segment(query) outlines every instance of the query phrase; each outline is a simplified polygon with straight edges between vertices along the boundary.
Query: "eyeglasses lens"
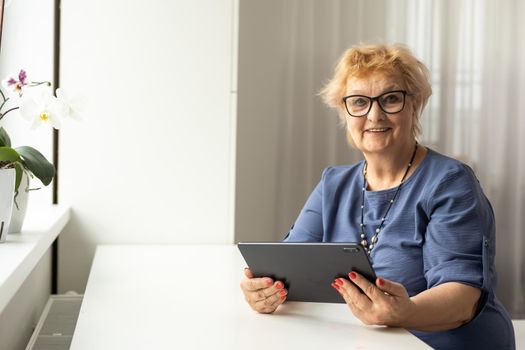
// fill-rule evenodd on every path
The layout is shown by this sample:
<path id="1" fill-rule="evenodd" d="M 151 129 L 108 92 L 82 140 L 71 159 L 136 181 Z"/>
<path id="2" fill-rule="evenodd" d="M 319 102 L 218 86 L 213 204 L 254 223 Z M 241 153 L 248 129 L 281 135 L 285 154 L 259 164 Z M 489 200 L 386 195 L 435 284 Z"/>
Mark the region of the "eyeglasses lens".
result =
<path id="1" fill-rule="evenodd" d="M 405 97 L 404 93 L 400 91 L 396 91 L 394 92 L 387 92 L 375 98 L 372 98 L 367 96 L 357 95 L 346 98 L 346 108 L 349 114 L 357 117 L 366 115 L 370 111 L 372 102 L 376 99 L 384 113 L 394 114 L 399 112 L 403 109 L 405 101 L 404 102 Z"/>

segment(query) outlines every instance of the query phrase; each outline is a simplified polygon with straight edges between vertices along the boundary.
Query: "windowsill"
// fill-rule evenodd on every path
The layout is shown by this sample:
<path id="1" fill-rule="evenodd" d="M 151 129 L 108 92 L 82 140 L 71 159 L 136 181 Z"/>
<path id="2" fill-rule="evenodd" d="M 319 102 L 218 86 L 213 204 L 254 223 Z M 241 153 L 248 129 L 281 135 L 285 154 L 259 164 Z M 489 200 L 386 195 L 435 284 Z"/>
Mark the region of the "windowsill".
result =
<path id="1" fill-rule="evenodd" d="M 0 314 L 5 307 L 16 293 L 22 284 L 63 229 L 69 220 L 70 216 L 70 210 L 68 206 L 56 205 L 50 205 L 43 208 L 31 207 L 26 216 L 22 232 L 14 234 L 8 234 L 6 243 L 0 244 Z"/>

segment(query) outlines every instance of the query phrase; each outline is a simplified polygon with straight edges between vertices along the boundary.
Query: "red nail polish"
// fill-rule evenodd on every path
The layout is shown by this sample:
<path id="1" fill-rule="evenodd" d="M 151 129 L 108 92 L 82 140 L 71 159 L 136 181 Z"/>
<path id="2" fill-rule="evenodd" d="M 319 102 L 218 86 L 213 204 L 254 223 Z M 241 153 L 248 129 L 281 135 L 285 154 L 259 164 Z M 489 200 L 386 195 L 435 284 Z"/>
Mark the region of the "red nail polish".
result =
<path id="1" fill-rule="evenodd" d="M 349 273 L 349 278 L 353 280 L 354 280 L 358 277 L 357 276 L 354 272 L 350 272 L 352 273 Z"/>
<path id="2" fill-rule="evenodd" d="M 343 281 L 339 278 L 335 280 L 335 283 L 340 286 L 341 286 L 343 285 Z"/>
<path id="3" fill-rule="evenodd" d="M 284 286 L 282 282 L 278 281 L 276 284 L 276 288 L 278 289 L 282 289 Z"/>
<path id="4" fill-rule="evenodd" d="M 282 296 L 284 296 L 288 293 L 284 290 L 282 290 L 278 293 Z"/>
<path id="5" fill-rule="evenodd" d="M 331 286 L 336 289 L 339 290 L 339 288 L 340 288 L 338 284 L 334 283 L 332 283 Z"/>
<path id="6" fill-rule="evenodd" d="M 273 285 L 273 281 L 270 279 L 269 278 L 266 282 L 268 286 L 269 286 Z"/>
<path id="7" fill-rule="evenodd" d="M 386 283 L 385 282 L 383 279 L 379 278 L 378 279 L 378 283 L 381 287 L 382 286 Z"/>
<path id="8" fill-rule="evenodd" d="M 284 302 L 286 298 L 286 296 L 281 296 L 281 301 Z"/>

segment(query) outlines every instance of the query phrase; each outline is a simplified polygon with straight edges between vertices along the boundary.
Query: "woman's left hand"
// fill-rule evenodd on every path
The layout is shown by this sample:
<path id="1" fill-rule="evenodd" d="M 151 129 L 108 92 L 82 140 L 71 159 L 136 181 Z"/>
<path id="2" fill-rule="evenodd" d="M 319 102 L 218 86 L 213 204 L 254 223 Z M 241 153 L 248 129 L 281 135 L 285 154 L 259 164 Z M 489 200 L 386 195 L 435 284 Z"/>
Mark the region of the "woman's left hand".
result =
<path id="1" fill-rule="evenodd" d="M 350 272 L 348 275 L 351 281 L 341 278 L 336 279 L 332 285 L 341 295 L 356 317 L 364 323 L 368 325 L 377 325 L 402 326 L 411 316 L 415 311 L 415 305 L 409 296 L 404 286 L 398 283 L 380 278 L 376 278 L 375 285 L 371 283 L 363 276 L 355 272 Z"/>

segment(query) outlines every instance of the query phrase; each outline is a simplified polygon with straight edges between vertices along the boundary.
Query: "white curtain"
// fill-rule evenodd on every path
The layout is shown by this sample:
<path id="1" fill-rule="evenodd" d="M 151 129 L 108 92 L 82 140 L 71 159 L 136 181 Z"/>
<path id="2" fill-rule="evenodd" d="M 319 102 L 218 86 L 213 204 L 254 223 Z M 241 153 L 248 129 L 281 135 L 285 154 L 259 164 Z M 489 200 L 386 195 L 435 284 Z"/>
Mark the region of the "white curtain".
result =
<path id="1" fill-rule="evenodd" d="M 319 179 L 322 168 L 328 165 L 351 163 L 359 159 L 360 154 L 346 145 L 343 131 L 334 112 L 325 108 L 315 94 L 331 75 L 335 62 L 344 49 L 358 42 L 399 42 L 407 44 L 431 70 L 434 93 L 422 118 L 423 130 L 422 143 L 444 153 L 460 159 L 473 167 L 496 213 L 497 231 L 497 253 L 496 260 L 499 277 L 498 295 L 515 318 L 525 316 L 525 259 L 522 253 L 525 246 L 525 2 L 517 0 L 475 0 L 395 1 L 333 0 L 329 1 L 293 0 L 285 2 L 289 15 L 288 26 L 289 58 L 284 79 L 287 88 L 280 129 L 280 149 L 276 232 L 284 233 L 296 217 L 306 198 Z"/>

